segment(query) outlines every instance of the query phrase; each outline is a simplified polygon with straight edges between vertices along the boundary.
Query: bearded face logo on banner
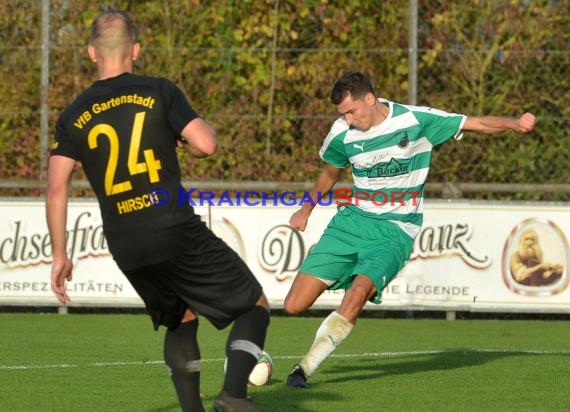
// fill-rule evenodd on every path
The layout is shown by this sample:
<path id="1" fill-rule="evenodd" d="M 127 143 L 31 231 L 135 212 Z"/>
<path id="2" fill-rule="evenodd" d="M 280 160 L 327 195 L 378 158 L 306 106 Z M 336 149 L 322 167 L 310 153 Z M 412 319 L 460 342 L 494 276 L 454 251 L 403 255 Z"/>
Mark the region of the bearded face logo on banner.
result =
<path id="1" fill-rule="evenodd" d="M 550 221 L 541 219 L 526 219 L 512 230 L 503 250 L 503 262 L 502 267 L 503 279 L 508 288 L 517 294 L 530 295 L 552 295 L 560 293 L 565 290 L 569 283 L 568 270 L 568 244 L 563 233 L 556 224 Z"/>

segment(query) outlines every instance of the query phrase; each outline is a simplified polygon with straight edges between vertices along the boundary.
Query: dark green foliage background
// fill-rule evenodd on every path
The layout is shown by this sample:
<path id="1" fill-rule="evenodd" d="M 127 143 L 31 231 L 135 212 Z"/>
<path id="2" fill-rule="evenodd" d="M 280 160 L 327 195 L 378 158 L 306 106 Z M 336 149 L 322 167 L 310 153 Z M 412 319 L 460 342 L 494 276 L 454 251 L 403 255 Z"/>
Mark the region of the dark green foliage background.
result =
<path id="1" fill-rule="evenodd" d="M 327 97 L 335 78 L 347 69 L 358 69 L 370 75 L 380 96 L 408 103 L 408 0 L 384 1 L 267 0 L 263 1 L 123 1 L 108 2 L 129 11 L 139 25 L 143 54 L 136 68 L 136 72 L 167 77 L 179 84 L 201 115 L 214 125 L 220 136 L 220 151 L 212 158 L 198 161 L 183 153 L 184 179 L 212 181 L 254 181 L 307 182 L 315 179 L 322 165 L 317 152 L 336 114 Z M 418 49 L 418 104 L 471 115 L 489 114 L 518 116 L 528 109 L 539 116 L 539 129 L 532 134 L 521 136 L 511 133 L 490 137 L 471 134 L 460 143 L 451 142 L 436 149 L 429 182 L 538 183 L 558 184 L 570 181 L 568 133 L 570 118 L 570 2 L 564 1 L 419 0 Z M 41 178 L 40 127 L 41 79 L 41 1 L 0 0 L 0 180 L 36 180 Z M 90 24 L 101 9 L 99 2 L 50 0 L 49 116 L 51 133 L 59 112 L 98 76 L 85 51 Z M 569 194 L 511 193 L 507 198 L 531 200 L 568 200 Z M 24 193 L 4 190 L 3 195 Z M 490 195 L 473 193 L 468 196 L 482 197 Z"/>

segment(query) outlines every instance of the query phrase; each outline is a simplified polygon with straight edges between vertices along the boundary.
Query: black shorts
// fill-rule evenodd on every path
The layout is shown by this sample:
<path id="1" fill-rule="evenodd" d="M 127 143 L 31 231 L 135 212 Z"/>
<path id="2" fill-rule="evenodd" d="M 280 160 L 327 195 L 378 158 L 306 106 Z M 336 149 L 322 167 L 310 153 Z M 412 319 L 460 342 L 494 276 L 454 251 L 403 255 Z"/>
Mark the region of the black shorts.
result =
<path id="1" fill-rule="evenodd" d="M 225 242 L 217 237 L 204 225 L 199 225 L 192 228 L 191 233 L 182 234 L 185 245 L 176 256 L 163 262 L 123 271 L 126 276 L 144 302 L 156 330 L 160 324 L 172 329 L 178 326 L 187 308 L 205 317 L 218 329 L 223 329 L 243 313 L 252 309 L 262 293 L 262 287 L 245 263 Z"/>

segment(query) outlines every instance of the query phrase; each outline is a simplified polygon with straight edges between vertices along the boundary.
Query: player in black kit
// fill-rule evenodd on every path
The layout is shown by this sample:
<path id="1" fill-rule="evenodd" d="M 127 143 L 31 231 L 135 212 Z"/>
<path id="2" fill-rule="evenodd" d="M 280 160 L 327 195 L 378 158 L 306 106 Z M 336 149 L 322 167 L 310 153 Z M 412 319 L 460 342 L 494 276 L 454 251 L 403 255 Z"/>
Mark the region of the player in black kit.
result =
<path id="1" fill-rule="evenodd" d="M 46 214 L 53 248 L 52 289 L 61 303 L 70 301 L 64 283 L 72 278 L 72 263 L 66 252 L 66 221 L 69 183 L 76 161 L 81 163 L 100 205 L 104 231 L 111 254 L 144 302 L 156 330 L 161 324 L 167 328 L 164 343 L 164 357 L 183 411 L 204 411 L 200 393 L 200 352 L 196 337 L 199 314 L 206 318 L 220 330 L 234 322 L 226 344 L 227 368 L 223 389 L 213 402 L 216 411 L 258 411 L 247 395 L 248 376 L 262 351 L 269 322 L 269 304 L 258 281 L 236 253 L 208 229 L 184 198 L 176 147 L 186 147 L 196 158 L 213 155 L 217 147 L 215 132 L 193 109 L 181 90 L 168 80 L 133 74 L 133 61 L 139 56 L 140 46 L 136 40 L 136 28 L 128 13 L 110 8 L 93 22 L 88 54 L 99 70 L 99 78 L 63 111 L 56 125 L 55 144 L 50 156 L 46 202 Z"/>

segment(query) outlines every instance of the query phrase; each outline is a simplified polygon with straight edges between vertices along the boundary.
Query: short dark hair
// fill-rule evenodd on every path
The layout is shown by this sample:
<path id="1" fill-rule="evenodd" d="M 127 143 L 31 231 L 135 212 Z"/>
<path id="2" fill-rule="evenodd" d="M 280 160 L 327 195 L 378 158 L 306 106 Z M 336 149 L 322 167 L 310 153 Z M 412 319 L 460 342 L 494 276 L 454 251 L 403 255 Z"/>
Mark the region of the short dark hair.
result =
<path id="1" fill-rule="evenodd" d="M 105 29 L 118 24 L 122 25 L 122 31 L 124 34 L 133 44 L 137 42 L 138 31 L 136 26 L 130 15 L 126 12 L 112 7 L 107 7 L 93 22 L 91 28 L 90 44 L 94 44 L 96 40 L 102 36 Z"/>
<path id="2" fill-rule="evenodd" d="M 357 71 L 349 71 L 340 76 L 333 86 L 330 97 L 331 102 L 336 105 L 340 104 L 349 94 L 354 99 L 359 99 L 364 97 L 368 93 L 375 95 L 372 84 L 368 77 Z"/>

